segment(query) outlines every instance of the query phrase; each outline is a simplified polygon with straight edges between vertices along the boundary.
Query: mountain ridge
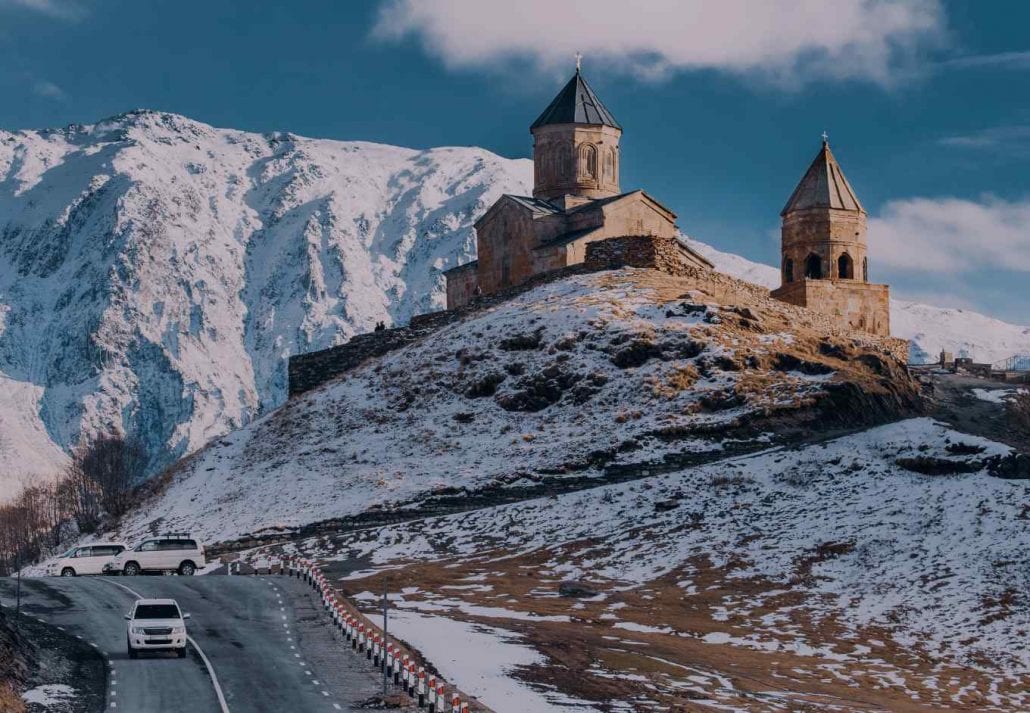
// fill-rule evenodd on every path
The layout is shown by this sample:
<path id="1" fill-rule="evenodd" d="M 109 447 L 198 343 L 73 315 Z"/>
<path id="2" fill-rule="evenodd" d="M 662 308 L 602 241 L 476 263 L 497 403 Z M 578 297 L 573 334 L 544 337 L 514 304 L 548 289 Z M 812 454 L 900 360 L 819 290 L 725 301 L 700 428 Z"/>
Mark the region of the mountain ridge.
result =
<path id="1" fill-rule="evenodd" d="M 473 222 L 503 193 L 529 193 L 533 170 L 529 159 L 506 159 L 474 146 L 419 149 L 301 137 L 289 132 L 256 133 L 215 127 L 169 112 L 134 110 L 98 121 L 50 130 L 0 131 L 0 406 L 0 501 L 23 482 L 51 477 L 67 463 L 67 451 L 86 435 L 118 429 L 140 438 L 152 456 L 151 471 L 158 470 L 284 401 L 287 355 L 330 347 L 378 323 L 401 324 L 413 315 L 444 307 L 442 270 L 475 257 Z M 719 269 L 761 283 L 774 269 L 720 252 Z M 998 323 L 1003 345 L 1030 344 L 1030 329 Z M 920 353 L 933 354 L 945 340 L 923 329 Z M 908 327 L 938 326 L 924 315 Z M 989 342 L 968 347 L 997 352 Z"/>

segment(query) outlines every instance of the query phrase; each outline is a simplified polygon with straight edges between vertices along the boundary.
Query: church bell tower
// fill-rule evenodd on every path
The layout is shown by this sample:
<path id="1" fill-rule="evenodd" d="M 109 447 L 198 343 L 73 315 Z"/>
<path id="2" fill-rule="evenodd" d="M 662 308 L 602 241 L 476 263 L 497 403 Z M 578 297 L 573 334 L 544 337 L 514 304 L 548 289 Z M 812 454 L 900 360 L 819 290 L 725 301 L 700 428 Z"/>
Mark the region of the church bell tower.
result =
<path id="1" fill-rule="evenodd" d="M 534 197 L 555 202 L 569 196 L 568 203 L 619 195 L 619 145 L 622 129 L 584 79 L 577 61 L 576 73 L 530 127 L 534 140 Z"/>
<path id="2" fill-rule="evenodd" d="M 842 327 L 884 336 L 889 335 L 889 286 L 870 283 L 866 233 L 867 218 L 866 212 L 830 149 L 825 132 L 821 149 L 794 190 L 781 213 L 781 286 L 771 293 L 774 298 L 831 315 L 839 320 Z"/>

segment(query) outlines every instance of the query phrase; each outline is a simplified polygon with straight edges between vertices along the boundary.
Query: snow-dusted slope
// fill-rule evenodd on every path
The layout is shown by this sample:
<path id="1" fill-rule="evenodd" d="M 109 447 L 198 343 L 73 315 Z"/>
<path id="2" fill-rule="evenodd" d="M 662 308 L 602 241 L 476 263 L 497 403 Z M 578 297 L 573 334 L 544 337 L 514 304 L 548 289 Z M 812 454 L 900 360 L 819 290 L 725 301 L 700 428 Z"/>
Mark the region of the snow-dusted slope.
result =
<path id="1" fill-rule="evenodd" d="M 285 357 L 324 347 L 371 329 L 376 321 L 403 322 L 413 315 L 443 306 L 441 271 L 475 252 L 471 223 L 503 192 L 524 192 L 531 175 L 530 162 L 507 160 L 473 147 L 418 151 L 366 143 L 313 140 L 286 134 L 262 135 L 214 128 L 170 113 L 135 112 L 91 125 L 51 131 L 0 132 L 0 375 L 5 385 L 0 404 L 0 499 L 11 490 L 11 475 L 43 476 L 62 466 L 65 450 L 86 433 L 122 427 L 144 439 L 158 467 L 247 422 L 262 409 L 280 404 L 285 395 Z"/>
<path id="2" fill-rule="evenodd" d="M 910 358 L 913 363 L 925 363 L 935 361 L 942 350 L 951 352 L 958 356 L 967 356 L 981 362 L 994 363 L 1018 354 L 1030 354 L 1030 326 L 1013 325 L 972 311 L 937 307 L 919 303 L 893 299 L 891 303 L 891 329 L 893 335 L 911 341 Z M 753 262 L 733 254 L 722 252 L 704 243 L 694 240 L 687 240 L 691 245 L 713 262 L 718 270 L 772 289 L 780 285 L 779 271 L 772 266 Z"/>
<path id="3" fill-rule="evenodd" d="M 1017 597 L 1028 585 L 1026 500 L 1030 482 L 995 479 L 983 472 L 931 476 L 905 470 L 898 459 L 919 456 L 973 464 L 1010 449 L 919 417 L 799 449 L 777 449 L 622 484 L 347 534 L 327 545 L 327 538 L 312 538 L 296 545 L 303 556 L 364 563 L 354 580 L 389 570 L 401 614 L 389 623 L 395 636 L 416 640 L 432 661 L 456 659 L 456 684 L 474 687 L 475 677 L 462 678 L 476 652 L 442 645 L 455 620 L 500 625 L 498 647 L 515 636 L 560 660 L 564 651 L 589 650 L 590 662 L 570 685 L 568 676 L 534 677 L 556 682 L 562 691 L 654 710 L 684 697 L 710 700 L 710 710 L 784 711 L 947 710 L 1027 710 L 1030 654 L 1025 638 L 1030 612 Z M 344 583 L 352 591 L 376 592 L 359 597 L 378 607 L 382 581 Z M 559 596 L 560 581 L 581 582 L 597 595 L 578 599 Z M 614 677 L 640 683 L 616 693 L 604 687 Z M 799 708 L 797 696 L 815 689 L 822 699 Z M 983 452 L 957 458 L 955 442 Z M 861 689 L 860 705 L 839 699 Z M 531 668 L 507 674 L 534 680 Z M 673 663 L 654 672 L 653 661 Z"/>
<path id="4" fill-rule="evenodd" d="M 159 519 L 165 527 L 190 531 L 212 543 L 283 526 L 292 527 L 414 501 L 447 490 L 483 490 L 536 482 L 545 476 L 575 478 L 600 475 L 605 467 L 633 468 L 692 453 L 713 457 L 734 445 L 734 429 L 744 422 L 761 429 L 762 418 L 776 413 L 762 444 L 787 422 L 825 428 L 830 420 L 849 425 L 908 412 L 915 395 L 910 384 L 874 344 L 851 346 L 853 340 L 826 341 L 822 323 L 813 326 L 805 310 L 750 294 L 752 287 L 735 281 L 676 278 L 650 270 L 623 270 L 575 276 L 545 284 L 354 369 L 211 445 L 180 468 L 170 486 L 124 521 L 120 535 L 134 541 Z M 837 413 L 820 411 L 825 400 Z"/>

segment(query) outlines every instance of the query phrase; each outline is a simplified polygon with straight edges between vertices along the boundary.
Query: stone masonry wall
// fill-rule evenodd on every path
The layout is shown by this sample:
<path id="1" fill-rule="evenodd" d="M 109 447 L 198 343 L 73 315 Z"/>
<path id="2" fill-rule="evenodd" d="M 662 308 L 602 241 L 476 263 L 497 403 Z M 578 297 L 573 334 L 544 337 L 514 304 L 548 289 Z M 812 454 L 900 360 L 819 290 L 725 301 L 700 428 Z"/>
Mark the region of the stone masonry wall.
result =
<path id="1" fill-rule="evenodd" d="M 671 274 L 678 274 L 687 267 L 704 267 L 694 262 L 675 238 L 640 235 L 613 238 L 587 243 L 584 264 L 588 271 L 610 270 L 628 266 L 655 269 Z"/>

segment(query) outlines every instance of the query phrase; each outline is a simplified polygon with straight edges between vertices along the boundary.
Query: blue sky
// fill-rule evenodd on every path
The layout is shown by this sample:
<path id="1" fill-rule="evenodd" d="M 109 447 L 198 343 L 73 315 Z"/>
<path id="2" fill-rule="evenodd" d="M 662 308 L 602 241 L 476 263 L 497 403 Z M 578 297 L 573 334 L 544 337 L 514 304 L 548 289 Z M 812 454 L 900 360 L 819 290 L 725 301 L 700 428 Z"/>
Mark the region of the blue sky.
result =
<path id="1" fill-rule="evenodd" d="M 213 124 L 256 131 L 287 130 L 310 136 L 378 141 L 407 146 L 478 145 L 509 157 L 530 156 L 528 126 L 572 72 L 574 51 L 584 51 L 584 73 L 623 126 L 623 187 L 643 187 L 677 212 L 684 232 L 718 247 L 775 265 L 778 260 L 778 212 L 816 151 L 824 129 L 870 216 L 872 278 L 892 283 L 895 296 L 983 311 L 1009 321 L 1030 325 L 1030 36 L 1030 3 L 1017 0 L 982 2 L 847 0 L 708 0 L 594 0 L 525 0 L 503 3 L 486 0 L 386 0 L 365 2 L 230 0 L 0 0 L 0 126 L 11 130 L 86 123 L 141 106 L 176 112 Z"/>

